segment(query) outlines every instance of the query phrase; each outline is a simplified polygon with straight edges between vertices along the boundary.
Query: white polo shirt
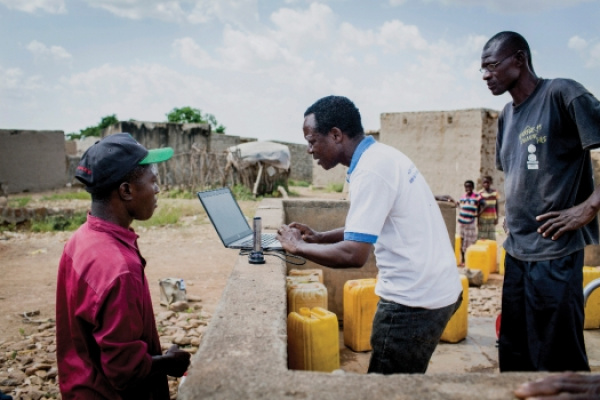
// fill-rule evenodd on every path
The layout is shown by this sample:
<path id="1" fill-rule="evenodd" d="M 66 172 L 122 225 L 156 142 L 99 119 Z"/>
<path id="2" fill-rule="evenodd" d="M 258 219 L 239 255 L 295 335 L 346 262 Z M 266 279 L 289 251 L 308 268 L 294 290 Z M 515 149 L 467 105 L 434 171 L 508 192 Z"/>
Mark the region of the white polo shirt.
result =
<path id="1" fill-rule="evenodd" d="M 353 156 L 348 173 L 350 196 L 350 206 L 345 225 L 344 239 L 370 243 L 374 243 L 376 260 L 379 273 L 375 292 L 380 297 L 406 306 L 433 309 L 444 307 L 454 303 L 462 290 L 454 254 L 442 215 L 434 196 L 424 178 L 409 158 L 395 148 L 377 142 L 371 137 L 366 137 L 358 146 Z"/>

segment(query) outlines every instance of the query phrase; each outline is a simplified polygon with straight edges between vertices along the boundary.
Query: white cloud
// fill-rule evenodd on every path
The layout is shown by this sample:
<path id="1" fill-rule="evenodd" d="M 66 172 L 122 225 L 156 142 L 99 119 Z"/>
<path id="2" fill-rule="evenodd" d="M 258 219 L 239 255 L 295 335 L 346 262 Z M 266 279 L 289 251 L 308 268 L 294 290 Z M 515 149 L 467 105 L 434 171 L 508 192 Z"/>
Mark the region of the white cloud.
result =
<path id="1" fill-rule="evenodd" d="M 18 123 L 14 122 L 13 118 L 19 118 L 27 113 L 28 109 L 40 104 L 37 94 L 44 90 L 40 77 L 36 75 L 28 76 L 21 70 L 17 68 L 3 68 L 0 64 L 0 92 L 3 94 L 0 97 L 0 118 L 3 122 L 2 127 L 7 128 L 23 126 L 22 120 Z"/>
<path id="2" fill-rule="evenodd" d="M 119 17 L 137 20 L 148 18 L 157 19 L 170 22 L 198 24 L 205 23 L 214 19 L 238 26 L 245 26 L 253 23 L 258 19 L 257 6 L 257 0 L 137 0 L 85 0 L 90 6 L 103 9 Z"/>
<path id="3" fill-rule="evenodd" d="M 588 41 L 576 35 L 570 38 L 568 42 L 568 47 L 578 52 L 578 53 L 584 61 L 586 68 L 596 68 L 600 67 L 600 42 L 596 41 Z"/>
<path id="4" fill-rule="evenodd" d="M 315 46 L 323 45 L 331 40 L 332 28 L 336 22 L 332 9 L 326 5 L 317 3 L 313 3 L 305 10 L 299 10 L 283 8 L 273 13 L 270 18 L 276 28 L 274 34 L 278 41 L 285 44 L 295 50 L 300 50 L 309 48 Z"/>
<path id="5" fill-rule="evenodd" d="M 568 47 L 577 51 L 584 51 L 587 46 L 587 41 L 584 39 L 578 36 L 574 36 L 569 39 L 568 43 Z"/>
<path id="6" fill-rule="evenodd" d="M 396 51 L 411 48 L 418 50 L 424 50 L 428 44 L 426 42 L 421 36 L 417 27 L 413 25 L 406 25 L 397 20 L 387 22 L 380 28 L 380 32 L 378 36 L 378 44 L 383 47 L 385 51 Z"/>
<path id="7" fill-rule="evenodd" d="M 389 0 L 390 6 L 401 6 L 409 1 L 431 3 L 439 3 L 446 6 L 469 7 L 474 6 L 483 7 L 506 14 L 517 14 L 525 12 L 534 12 L 539 13 L 547 10 L 568 8 L 583 3 L 592 2 L 597 0 L 529 0 L 525 1 L 521 0 Z"/>
<path id="8" fill-rule="evenodd" d="M 4 68 L 0 67 L 0 88 L 9 89 L 13 89 L 18 88 L 23 76 L 23 72 L 20 69 L 16 68 L 2 69 Z"/>
<path id="9" fill-rule="evenodd" d="M 599 68 L 600 66 L 600 43 L 597 43 L 592 46 L 591 46 L 587 56 L 586 65 L 585 63 L 586 68 Z"/>
<path id="10" fill-rule="evenodd" d="M 187 37 L 175 40 L 172 46 L 175 56 L 184 61 L 187 65 L 191 65 L 201 69 L 204 68 L 218 68 L 221 64 L 212 58 L 209 53 L 202 48 L 190 37 Z"/>
<path id="11" fill-rule="evenodd" d="M 66 13 L 67 9 L 66 8 L 65 0 L 0 0 L 0 4 L 4 4 L 7 8 L 11 9 L 15 9 L 21 11 L 31 13 L 41 10 L 51 14 L 59 14 Z"/>
<path id="12" fill-rule="evenodd" d="M 49 47 L 39 41 L 33 40 L 26 47 L 34 56 L 38 60 L 42 60 L 51 59 L 56 62 L 68 62 L 72 60 L 72 55 L 61 46 L 51 46 Z"/>

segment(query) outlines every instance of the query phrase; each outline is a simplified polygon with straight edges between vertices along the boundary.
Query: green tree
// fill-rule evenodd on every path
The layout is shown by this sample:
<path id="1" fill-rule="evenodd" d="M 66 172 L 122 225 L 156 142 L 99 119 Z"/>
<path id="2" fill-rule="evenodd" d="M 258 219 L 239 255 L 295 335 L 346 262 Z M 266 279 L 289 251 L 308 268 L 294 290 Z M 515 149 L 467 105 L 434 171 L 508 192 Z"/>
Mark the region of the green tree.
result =
<path id="1" fill-rule="evenodd" d="M 213 114 L 205 113 L 198 109 L 187 106 L 180 108 L 175 108 L 167 114 L 166 113 L 168 122 L 177 123 L 208 123 L 214 132 L 222 134 L 225 133 L 225 127 L 218 122 Z"/>
<path id="2" fill-rule="evenodd" d="M 104 129 L 118 122 L 117 114 L 113 114 L 108 116 L 102 117 L 100 123 L 95 126 L 91 126 L 80 130 L 79 133 L 73 132 L 66 135 L 69 140 L 82 139 L 86 137 L 93 136 L 100 137 Z"/>

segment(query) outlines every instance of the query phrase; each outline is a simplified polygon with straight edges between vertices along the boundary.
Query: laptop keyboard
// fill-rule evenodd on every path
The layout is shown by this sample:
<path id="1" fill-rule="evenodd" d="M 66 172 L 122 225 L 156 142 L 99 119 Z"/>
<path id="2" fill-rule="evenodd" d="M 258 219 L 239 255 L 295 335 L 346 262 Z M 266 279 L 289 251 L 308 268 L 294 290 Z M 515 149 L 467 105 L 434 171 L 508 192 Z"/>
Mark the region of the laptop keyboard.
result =
<path id="1" fill-rule="evenodd" d="M 277 241 L 276 236 L 275 234 L 274 234 L 265 233 L 261 235 L 261 246 L 264 248 Z M 253 239 L 252 239 L 244 241 L 241 245 L 243 247 L 253 247 L 254 243 Z"/>

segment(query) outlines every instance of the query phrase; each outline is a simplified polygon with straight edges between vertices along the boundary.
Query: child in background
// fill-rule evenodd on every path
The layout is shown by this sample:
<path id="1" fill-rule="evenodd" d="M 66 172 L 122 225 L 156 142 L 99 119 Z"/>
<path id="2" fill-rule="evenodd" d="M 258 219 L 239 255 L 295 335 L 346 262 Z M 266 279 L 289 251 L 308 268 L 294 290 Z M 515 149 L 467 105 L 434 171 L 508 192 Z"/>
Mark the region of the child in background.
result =
<path id="1" fill-rule="evenodd" d="M 464 184 L 465 192 L 457 204 L 459 211 L 458 221 L 461 240 L 461 266 L 464 266 L 466 249 L 471 245 L 475 243 L 477 239 L 477 225 L 474 220 L 480 215 L 481 211 L 485 204 L 480 193 L 473 192 L 474 186 L 474 182 L 468 179 Z"/>
<path id="2" fill-rule="evenodd" d="M 499 199 L 497 190 L 491 187 L 493 181 L 491 176 L 484 176 L 482 182 L 483 189 L 479 191 L 483 201 L 485 202 L 478 220 L 478 239 L 483 239 L 496 240 L 496 234 L 495 230 L 498 222 L 498 201 Z"/>

